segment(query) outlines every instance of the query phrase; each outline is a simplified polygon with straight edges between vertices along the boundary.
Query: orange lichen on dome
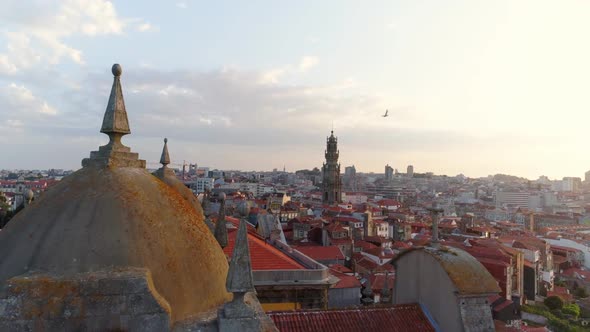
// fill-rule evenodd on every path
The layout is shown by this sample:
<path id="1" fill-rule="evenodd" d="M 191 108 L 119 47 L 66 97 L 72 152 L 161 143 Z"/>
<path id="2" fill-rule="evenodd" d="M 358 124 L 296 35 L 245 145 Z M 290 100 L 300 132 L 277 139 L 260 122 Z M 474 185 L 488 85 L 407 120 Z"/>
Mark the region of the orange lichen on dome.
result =
<path id="1" fill-rule="evenodd" d="M 228 267 L 224 254 L 203 221 L 203 215 L 198 213 L 177 191 L 140 168 L 83 168 L 54 186 L 32 206 L 18 214 L 0 235 L 0 248 L 8 257 L 0 263 L 0 282 L 32 270 L 65 273 L 87 272 L 116 267 L 146 267 L 152 272 L 154 285 L 158 292 L 169 302 L 172 309 L 172 320 L 176 321 L 217 307 L 232 297 L 224 288 Z M 24 257 L 34 257 L 24 265 Z"/>

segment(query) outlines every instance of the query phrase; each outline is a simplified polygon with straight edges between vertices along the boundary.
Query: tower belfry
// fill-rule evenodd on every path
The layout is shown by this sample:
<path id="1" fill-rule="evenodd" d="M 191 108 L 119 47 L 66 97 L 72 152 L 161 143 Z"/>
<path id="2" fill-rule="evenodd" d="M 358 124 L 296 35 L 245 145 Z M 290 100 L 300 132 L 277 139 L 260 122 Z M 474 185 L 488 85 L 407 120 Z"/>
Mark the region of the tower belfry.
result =
<path id="1" fill-rule="evenodd" d="M 340 165 L 338 162 L 339 152 L 337 146 L 337 139 L 331 130 L 331 134 L 327 139 L 327 147 L 325 153 L 326 162 L 322 165 L 323 182 L 322 180 L 323 202 L 327 204 L 335 204 L 340 203 L 342 194 L 341 191 L 342 184 L 340 176 Z"/>

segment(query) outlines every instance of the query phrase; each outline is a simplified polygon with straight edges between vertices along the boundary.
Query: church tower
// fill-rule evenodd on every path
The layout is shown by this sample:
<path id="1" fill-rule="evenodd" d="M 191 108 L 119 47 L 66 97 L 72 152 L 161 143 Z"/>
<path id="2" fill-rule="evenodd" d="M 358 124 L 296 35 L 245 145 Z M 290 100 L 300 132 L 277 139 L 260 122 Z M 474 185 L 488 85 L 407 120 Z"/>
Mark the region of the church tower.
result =
<path id="1" fill-rule="evenodd" d="M 342 185 L 340 175 L 340 165 L 338 162 L 339 152 L 337 148 L 337 139 L 333 134 L 333 129 L 331 132 L 331 136 L 327 138 L 327 147 L 325 154 L 326 161 L 323 165 L 322 169 L 323 179 L 322 183 L 323 197 L 323 202 L 327 204 L 336 204 L 341 202 L 341 189 Z"/>

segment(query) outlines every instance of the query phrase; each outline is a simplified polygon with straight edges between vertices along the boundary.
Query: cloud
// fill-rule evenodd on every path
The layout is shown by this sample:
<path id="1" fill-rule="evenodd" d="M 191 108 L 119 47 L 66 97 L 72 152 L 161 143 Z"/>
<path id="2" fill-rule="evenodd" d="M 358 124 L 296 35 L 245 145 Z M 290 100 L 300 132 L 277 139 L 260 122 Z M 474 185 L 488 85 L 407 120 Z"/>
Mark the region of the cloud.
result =
<path id="1" fill-rule="evenodd" d="M 478 158 L 463 159 L 465 155 L 493 154 L 497 146 L 510 146 L 521 150 L 534 145 L 538 137 L 521 137 L 517 135 L 479 136 L 450 129 L 431 129 L 420 127 L 419 115 L 412 106 L 377 95 L 362 93 L 351 78 L 325 86 L 298 86 L 262 83 L 265 72 L 226 68 L 208 71 L 185 70 L 173 71 L 138 66 L 124 68 L 122 84 L 132 135 L 124 137 L 124 142 L 149 162 L 158 162 L 162 137 L 169 137 L 173 162 L 184 159 L 210 166 L 228 169 L 271 169 L 286 164 L 292 170 L 322 165 L 326 137 L 333 121 L 341 152 L 342 165 L 354 164 L 362 171 L 375 170 L 375 165 L 393 164 L 397 167 L 410 163 L 417 165 L 436 165 L 429 170 L 437 172 L 467 172 L 481 166 Z M 99 73 L 91 72 L 73 88 L 48 82 L 47 89 L 34 89 L 18 84 L 0 85 L 0 125 L 0 138 L 13 141 L 3 152 L 12 163 L 5 166 L 40 168 L 47 167 L 76 168 L 88 152 L 106 143 L 107 137 L 98 133 L 113 80 L 107 68 Z M 64 102 L 57 106 L 37 95 L 37 90 L 52 95 L 53 90 L 61 92 L 53 98 Z M 61 151 L 59 160 L 45 159 L 46 151 L 54 150 L 57 145 Z M 380 116 L 387 106 L 391 115 L 385 120 Z M 485 164 L 492 172 L 494 166 Z M 25 147 L 29 153 L 21 154 Z"/>
<path id="2" fill-rule="evenodd" d="M 283 76 L 288 75 L 302 74 L 305 73 L 318 64 L 319 64 L 319 58 L 315 56 L 303 56 L 297 65 L 290 64 L 264 71 L 260 77 L 258 82 L 262 84 L 277 84 Z"/>
<path id="3" fill-rule="evenodd" d="M 64 1 L 41 1 L 25 4 L 19 1 L 10 1 L 4 4 L 0 17 L 3 24 L 0 30 L 0 39 L 6 46 L 6 50 L 0 52 L 0 74 L 13 75 L 21 70 L 30 68 L 37 65 L 55 65 L 61 63 L 64 58 L 77 64 L 85 64 L 82 51 L 67 44 L 66 40 L 73 36 L 93 36 L 122 34 L 129 25 L 136 25 L 137 31 L 152 31 L 154 27 L 140 19 L 119 17 L 112 2 L 103 0 L 66 0 Z"/>
<path id="4" fill-rule="evenodd" d="M 36 114 L 55 115 L 58 113 L 56 109 L 52 107 L 45 101 L 35 96 L 32 91 L 22 85 L 18 85 L 14 83 L 2 87 L 0 87 L 0 106 L 6 111 L 6 117 L 11 116 L 21 116 L 23 117 Z M 24 119 L 19 119 L 20 121 Z"/>
<path id="5" fill-rule="evenodd" d="M 177 2 L 176 5 L 176 7 L 183 9 L 189 8 L 188 7 L 188 6 L 186 2 Z"/>
<path id="6" fill-rule="evenodd" d="M 307 71 L 318 64 L 319 64 L 319 58 L 314 56 L 304 56 L 301 60 L 298 67 L 299 67 L 300 71 L 304 72 Z"/>
<path id="7" fill-rule="evenodd" d="M 137 24 L 136 30 L 140 32 L 159 31 L 159 28 L 154 26 L 149 23 L 142 23 L 138 25 Z"/>
<path id="8" fill-rule="evenodd" d="M 23 134 L 28 133 L 33 137 L 37 137 L 35 131 L 31 129 L 37 126 L 42 126 L 47 123 L 52 123 L 59 115 L 58 111 L 47 102 L 34 94 L 31 90 L 24 86 L 12 83 L 8 84 L 0 85 L 0 140 L 8 139 L 12 142 L 17 141 Z"/>

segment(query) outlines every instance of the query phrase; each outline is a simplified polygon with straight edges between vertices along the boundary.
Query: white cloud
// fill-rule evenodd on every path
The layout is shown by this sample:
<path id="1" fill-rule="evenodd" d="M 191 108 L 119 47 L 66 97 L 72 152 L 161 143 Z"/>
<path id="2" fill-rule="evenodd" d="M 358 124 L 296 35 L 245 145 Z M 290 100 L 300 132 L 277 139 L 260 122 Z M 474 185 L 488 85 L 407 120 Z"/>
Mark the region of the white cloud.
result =
<path id="1" fill-rule="evenodd" d="M 290 64 L 275 68 L 270 69 L 263 72 L 260 76 L 258 82 L 262 84 L 278 84 L 283 76 L 289 75 L 306 73 L 308 71 L 319 64 L 319 58 L 315 56 L 303 56 L 297 65 Z"/>
<path id="2" fill-rule="evenodd" d="M 6 51 L 0 53 L 0 73 L 7 74 L 16 74 L 19 70 L 27 69 L 39 64 L 50 65 L 59 64 L 64 58 L 78 64 L 85 64 L 82 51 L 67 44 L 66 39 L 73 36 L 91 36 L 122 34 L 127 26 L 135 24 L 138 31 L 147 31 L 158 30 L 150 24 L 139 19 L 125 18 L 119 16 L 111 2 L 103 0 L 67 0 L 51 2 L 41 2 L 26 6 L 18 1 L 10 1 L 3 5 L 3 10 L 0 14 L 0 20 L 4 22 L 0 30 L 0 41 L 6 44 Z"/>
<path id="3" fill-rule="evenodd" d="M 58 113 L 56 109 L 51 106 L 44 100 L 34 95 L 32 91 L 27 88 L 23 85 L 19 85 L 12 83 L 0 88 L 0 107 L 14 115 L 23 116 L 23 119 L 15 119 L 21 121 L 28 117 L 33 116 L 36 114 L 55 115 Z"/>
<path id="4" fill-rule="evenodd" d="M 150 24 L 150 23 L 145 22 L 147 23 L 142 23 L 138 25 L 137 24 L 136 30 L 140 32 L 159 31 L 159 28 Z"/>
<path id="5" fill-rule="evenodd" d="M 47 104 L 47 102 L 43 102 L 43 103 L 39 112 L 43 114 L 54 115 L 58 114 L 57 113 L 57 110 Z"/>
<path id="6" fill-rule="evenodd" d="M 313 67 L 314 67 L 319 64 L 319 58 L 314 56 L 304 56 L 301 60 L 298 67 L 303 72 L 307 71 Z"/>
<path id="7" fill-rule="evenodd" d="M 172 84 L 163 88 L 158 91 L 158 94 L 165 96 L 173 96 L 190 95 L 194 95 L 195 93 L 194 91 L 188 88 L 178 87 L 176 85 Z"/>
<path id="8" fill-rule="evenodd" d="M 275 84 L 279 82 L 279 78 L 285 74 L 288 70 L 287 68 L 276 68 L 264 72 L 260 75 L 259 82 L 259 83 L 264 84 Z"/>
<path id="9" fill-rule="evenodd" d="M 176 7 L 183 9 L 189 8 L 188 7 L 188 6 L 186 2 L 177 2 L 176 5 Z"/>

